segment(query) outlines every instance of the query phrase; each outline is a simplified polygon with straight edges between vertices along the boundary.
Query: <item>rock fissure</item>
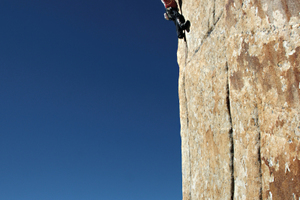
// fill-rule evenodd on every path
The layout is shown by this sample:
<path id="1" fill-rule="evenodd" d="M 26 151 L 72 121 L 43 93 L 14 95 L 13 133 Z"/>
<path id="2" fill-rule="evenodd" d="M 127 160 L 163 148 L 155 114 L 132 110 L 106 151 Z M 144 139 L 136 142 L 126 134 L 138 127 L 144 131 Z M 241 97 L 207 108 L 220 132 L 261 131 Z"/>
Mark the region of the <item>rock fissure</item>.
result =
<path id="1" fill-rule="evenodd" d="M 230 103 L 230 90 L 229 75 L 230 75 L 228 67 L 228 63 L 226 63 L 227 79 L 227 84 L 226 88 L 227 92 L 226 102 L 229 116 L 230 127 L 229 131 L 230 145 L 230 157 L 231 163 L 230 161 L 231 177 L 231 195 L 230 199 L 233 200 L 234 200 L 235 183 L 234 170 L 234 143 L 233 128 L 231 112 Z"/>
<path id="2" fill-rule="evenodd" d="M 189 130 L 189 125 L 190 121 L 189 117 L 189 113 L 188 108 L 189 110 L 188 104 L 188 100 L 186 84 L 186 64 L 181 72 L 181 76 L 182 76 L 181 80 L 182 80 L 181 86 L 183 90 L 183 94 L 184 102 L 183 106 L 185 110 L 184 116 L 185 114 L 186 122 L 186 129 Z M 192 159 L 191 154 L 191 150 L 190 139 L 191 141 L 190 131 L 188 131 L 186 137 L 186 142 L 188 147 L 187 149 L 188 165 L 188 181 L 187 179 L 189 186 L 188 191 L 187 191 L 189 199 L 191 199 L 192 185 L 192 176 L 191 161 Z M 186 47 L 187 49 L 187 46 Z"/>
<path id="3" fill-rule="evenodd" d="M 223 10 L 221 13 L 219 17 L 215 20 L 215 9 L 213 12 L 213 23 L 211 26 L 208 21 L 208 30 L 204 36 L 202 42 L 202 43 L 208 38 L 215 28 L 217 24 L 221 18 L 223 14 Z"/>
<path id="4" fill-rule="evenodd" d="M 253 96 L 257 97 L 255 101 L 254 116 L 254 124 L 256 128 L 257 134 L 257 151 L 258 165 L 259 189 L 259 200 L 261 200 L 263 199 L 262 192 L 262 178 L 261 155 L 261 134 L 259 116 L 259 112 L 258 105 L 261 100 L 259 100 L 259 95 L 257 91 L 259 90 L 257 84 L 254 84 L 254 90 L 255 90 L 254 94 L 256 94 Z M 258 83 L 259 82 L 259 78 L 257 73 L 254 73 L 254 83 Z M 254 60 L 255 59 L 250 57 L 250 60 Z M 257 67 L 256 65 L 255 67 Z"/>
<path id="5" fill-rule="evenodd" d="M 255 124 L 257 128 L 258 136 L 257 142 L 258 148 L 258 157 L 259 173 L 260 185 L 259 196 L 259 200 L 262 200 L 263 199 L 262 194 L 262 174 L 261 161 L 262 163 L 261 156 L 261 134 L 259 122 L 259 117 L 257 105 L 256 104 L 255 113 L 256 111 L 255 116 L 256 114 L 255 119 Z"/>
<path id="6" fill-rule="evenodd" d="M 184 76 L 184 89 L 185 95 L 186 109 L 187 107 L 186 112 L 186 120 L 187 128 L 189 128 L 189 115 L 187 103 L 188 102 L 187 97 L 185 82 L 186 81 L 185 77 L 185 73 Z M 189 163 L 190 182 L 189 192 L 190 200 L 191 198 L 191 192 L 192 188 L 191 190 L 192 182 L 192 174 L 191 163 Z M 189 145 L 188 153 L 189 160 L 191 161 L 191 146 Z M 190 135 L 190 133 L 188 133 L 188 144 L 191 144 L 189 143 L 191 142 L 189 142 L 191 138 Z"/>
<path id="7" fill-rule="evenodd" d="M 214 0 L 213 11 L 213 22 L 215 23 L 216 20 L 215 19 L 216 5 L 216 0 Z"/>
<path id="8" fill-rule="evenodd" d="M 221 18 L 223 14 L 223 10 L 217 19 L 215 21 L 215 11 L 213 11 L 213 25 L 210 25 L 208 21 L 208 29 L 206 33 L 203 37 L 203 39 L 202 39 L 200 44 L 194 51 L 193 55 L 191 57 L 192 59 L 195 55 L 196 54 L 197 54 L 200 49 L 201 48 L 203 44 L 211 34 L 214 30 L 217 24 Z"/>

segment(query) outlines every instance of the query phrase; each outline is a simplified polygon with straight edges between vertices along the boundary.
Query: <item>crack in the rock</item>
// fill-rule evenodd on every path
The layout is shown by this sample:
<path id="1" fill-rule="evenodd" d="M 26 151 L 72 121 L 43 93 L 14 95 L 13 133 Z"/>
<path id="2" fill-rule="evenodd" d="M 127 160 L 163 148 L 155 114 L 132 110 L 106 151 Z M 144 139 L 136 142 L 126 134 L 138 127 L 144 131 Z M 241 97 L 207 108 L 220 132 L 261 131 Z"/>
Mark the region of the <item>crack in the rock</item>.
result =
<path id="1" fill-rule="evenodd" d="M 214 4 L 213 13 L 213 21 L 215 25 L 216 20 L 215 19 L 215 13 L 216 9 L 215 8 L 216 4 L 216 0 L 214 0 Z"/>
<path id="2" fill-rule="evenodd" d="M 230 101 L 230 94 L 229 77 L 229 73 L 228 64 L 226 61 L 227 79 L 227 85 L 226 87 L 227 91 L 227 95 L 226 100 L 229 117 L 229 120 L 231 128 L 230 128 L 229 132 L 230 144 L 231 144 L 230 149 L 230 157 L 231 161 L 230 165 L 231 169 L 231 200 L 235 199 L 234 198 L 235 185 L 234 168 L 234 146 L 233 129 L 232 118 L 231 114 Z"/>
<path id="3" fill-rule="evenodd" d="M 181 69 L 182 77 L 182 81 L 181 85 L 183 89 L 184 97 L 184 101 L 186 120 L 186 133 L 188 149 L 189 171 L 189 200 L 191 200 L 192 182 L 192 175 L 191 164 L 190 143 L 190 139 L 189 122 L 188 104 L 188 103 L 186 87 L 186 69 L 188 57 L 188 45 L 185 41 L 185 61 L 182 71 Z"/>
<path id="4" fill-rule="evenodd" d="M 255 125 L 257 129 L 258 136 L 257 137 L 257 155 L 259 171 L 260 185 L 259 199 L 261 200 L 263 199 L 262 194 L 262 168 L 261 164 L 262 160 L 261 155 L 261 133 L 259 121 L 259 116 L 258 103 L 259 102 L 255 101 L 254 118 Z M 257 73 L 254 74 L 254 79 L 257 84 L 258 80 Z M 256 83 L 254 87 L 256 92 L 258 89 Z M 254 96 L 259 96 L 257 95 L 256 95 Z"/>
<path id="5" fill-rule="evenodd" d="M 188 144 L 187 143 L 188 147 L 189 169 L 189 177 L 190 181 L 189 186 L 189 200 L 191 200 L 191 193 L 192 181 L 192 177 L 191 162 L 190 145 L 189 122 L 188 106 L 187 97 L 186 88 L 185 84 L 186 80 L 185 75 L 185 70 L 182 79 L 182 84 L 184 95 L 185 101 L 186 117 L 186 127 Z"/>
<path id="6" fill-rule="evenodd" d="M 257 128 L 258 136 L 257 140 L 258 150 L 258 161 L 259 169 L 260 185 L 260 189 L 259 198 L 260 200 L 264 199 L 262 197 L 262 177 L 261 160 L 261 134 L 259 122 L 258 108 L 256 104 L 255 111 L 255 125 Z"/>
<path id="7" fill-rule="evenodd" d="M 219 21 L 223 14 L 223 10 L 217 19 L 215 21 L 215 9 L 214 7 L 213 16 L 213 25 L 209 27 L 207 32 L 203 38 L 202 42 L 201 43 L 201 44 L 208 38 L 215 28 L 215 27 Z"/>
<path id="8" fill-rule="evenodd" d="M 261 161 L 261 134 L 260 130 L 259 131 L 259 139 L 258 137 L 259 144 L 258 153 L 259 169 L 259 173 L 261 184 L 260 188 L 260 192 L 259 196 L 260 195 L 259 199 L 261 200 L 263 199 L 262 196 L 262 176 Z M 258 124 L 258 129 L 261 129 L 259 127 L 259 126 Z"/>
<path id="9" fill-rule="evenodd" d="M 206 33 L 201 41 L 200 45 L 198 47 L 194 52 L 194 53 L 191 57 L 191 58 L 195 56 L 196 52 L 197 54 L 206 39 L 209 37 L 215 28 L 217 24 L 221 18 L 223 14 L 223 9 L 222 11 L 218 18 L 216 20 L 215 17 L 215 9 L 214 7 L 213 16 L 213 21 L 214 21 L 212 26 L 210 26 L 209 24 L 208 29 Z"/>

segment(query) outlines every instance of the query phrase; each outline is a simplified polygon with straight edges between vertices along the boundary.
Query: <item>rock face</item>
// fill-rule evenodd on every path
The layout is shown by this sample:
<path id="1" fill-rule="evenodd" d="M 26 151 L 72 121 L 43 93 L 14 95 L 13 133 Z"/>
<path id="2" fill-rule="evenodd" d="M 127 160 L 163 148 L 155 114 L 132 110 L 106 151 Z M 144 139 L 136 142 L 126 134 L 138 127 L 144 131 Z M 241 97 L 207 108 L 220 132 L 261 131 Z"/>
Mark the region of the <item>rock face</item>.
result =
<path id="1" fill-rule="evenodd" d="M 234 199 L 241 200 L 247 199 L 300 200 L 300 69 L 300 0 L 179 0 L 179 4 L 183 14 L 191 23 L 191 31 L 186 36 L 186 40 L 180 40 L 178 46 L 178 61 L 180 69 L 179 82 L 180 115 L 181 121 L 182 155 L 183 200 L 212 199 Z"/>

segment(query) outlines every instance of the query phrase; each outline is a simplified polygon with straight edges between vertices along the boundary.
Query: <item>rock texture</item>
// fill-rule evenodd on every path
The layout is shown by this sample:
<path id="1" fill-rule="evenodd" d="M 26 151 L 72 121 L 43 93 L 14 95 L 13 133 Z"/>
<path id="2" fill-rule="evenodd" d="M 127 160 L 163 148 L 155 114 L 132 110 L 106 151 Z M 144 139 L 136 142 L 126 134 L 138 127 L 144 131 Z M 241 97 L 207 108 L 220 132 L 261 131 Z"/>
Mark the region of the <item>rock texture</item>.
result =
<path id="1" fill-rule="evenodd" d="M 179 82 L 180 115 L 181 121 L 182 155 L 183 200 L 210 199 L 247 199 L 300 200 L 300 69 L 300 0 L 180 0 L 179 1 L 182 13 L 191 23 L 191 31 L 186 35 L 186 40 L 180 40 L 178 46 L 178 61 L 180 69 Z"/>

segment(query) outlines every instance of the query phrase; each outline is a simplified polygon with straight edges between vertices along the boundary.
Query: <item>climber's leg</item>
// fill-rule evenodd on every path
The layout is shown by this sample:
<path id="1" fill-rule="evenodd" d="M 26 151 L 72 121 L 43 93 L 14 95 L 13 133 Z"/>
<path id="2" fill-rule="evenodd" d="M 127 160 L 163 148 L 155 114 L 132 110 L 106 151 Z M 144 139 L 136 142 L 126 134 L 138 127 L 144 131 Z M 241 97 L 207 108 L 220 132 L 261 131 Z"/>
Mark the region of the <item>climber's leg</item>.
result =
<path id="1" fill-rule="evenodd" d="M 183 30 L 180 24 L 177 20 L 178 19 L 174 20 L 175 26 L 176 26 L 176 30 L 178 38 L 183 38 L 184 36 Z"/>

